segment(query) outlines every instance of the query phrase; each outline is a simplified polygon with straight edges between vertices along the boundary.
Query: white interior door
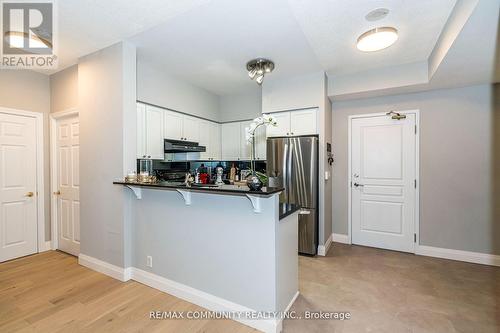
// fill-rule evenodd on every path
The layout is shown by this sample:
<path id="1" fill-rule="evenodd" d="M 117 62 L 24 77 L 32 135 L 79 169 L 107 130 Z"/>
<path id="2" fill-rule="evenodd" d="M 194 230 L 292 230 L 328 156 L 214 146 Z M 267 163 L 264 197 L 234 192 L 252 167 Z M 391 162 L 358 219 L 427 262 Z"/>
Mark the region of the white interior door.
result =
<path id="1" fill-rule="evenodd" d="M 37 207 L 36 198 L 37 194 L 36 183 L 37 178 L 36 167 L 36 119 L 29 117 L 0 113 L 0 262 L 35 253 L 37 252 Z"/>
<path id="2" fill-rule="evenodd" d="M 352 243 L 362 245 L 414 253 L 415 214 L 416 204 L 416 114 L 408 113 L 406 119 L 396 120 L 386 115 L 352 119 L 351 144 L 351 203 Z"/>
<path id="3" fill-rule="evenodd" d="M 58 185 L 55 193 L 57 204 L 58 244 L 58 249 L 65 252 L 78 256 L 80 252 L 80 212 L 79 189 L 79 121 L 78 116 L 73 116 L 57 120 L 57 133 L 56 146 Z"/>

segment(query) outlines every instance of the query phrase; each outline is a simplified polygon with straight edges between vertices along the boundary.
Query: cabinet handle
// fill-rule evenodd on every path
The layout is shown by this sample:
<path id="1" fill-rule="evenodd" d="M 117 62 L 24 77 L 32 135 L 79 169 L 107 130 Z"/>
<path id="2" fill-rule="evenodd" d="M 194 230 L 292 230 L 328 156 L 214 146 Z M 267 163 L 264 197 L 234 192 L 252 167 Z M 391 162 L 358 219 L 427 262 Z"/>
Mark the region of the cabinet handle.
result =
<path id="1" fill-rule="evenodd" d="M 287 133 L 286 133 L 287 136 L 291 134 Z"/>
<path id="2" fill-rule="evenodd" d="M 149 155 L 148 158 L 151 158 L 151 155 Z"/>
<path id="3" fill-rule="evenodd" d="M 291 131 L 291 135 L 294 135 L 293 131 L 292 133 Z"/>

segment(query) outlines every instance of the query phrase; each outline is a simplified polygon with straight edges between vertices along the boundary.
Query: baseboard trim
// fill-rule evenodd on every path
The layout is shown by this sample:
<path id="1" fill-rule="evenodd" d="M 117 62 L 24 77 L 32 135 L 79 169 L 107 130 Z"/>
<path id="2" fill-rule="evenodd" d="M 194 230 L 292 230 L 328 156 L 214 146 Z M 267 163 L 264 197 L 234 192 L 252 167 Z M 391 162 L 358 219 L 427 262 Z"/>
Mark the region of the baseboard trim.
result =
<path id="1" fill-rule="evenodd" d="M 104 274 L 123 282 L 128 281 L 131 277 L 131 268 L 122 268 L 89 256 L 82 254 L 81 253 L 78 257 L 79 264 L 86 267 Z"/>
<path id="2" fill-rule="evenodd" d="M 256 311 L 244 306 L 210 294 L 202 291 L 143 270 L 134 267 L 122 268 L 83 254 L 79 254 L 79 264 L 124 282 L 131 279 L 143 284 L 174 296 L 212 311 L 226 312 L 251 313 Z M 278 333 L 282 331 L 282 319 L 252 319 L 238 318 L 236 315 L 233 319 L 245 325 L 266 333 Z M 285 312 L 289 311 L 299 294 L 298 290 L 286 308 Z"/>
<path id="3" fill-rule="evenodd" d="M 212 311 L 227 312 L 255 312 L 255 310 L 210 294 L 177 282 L 168 279 L 146 271 L 136 268 L 132 268 L 132 279 L 136 281 L 169 294 Z M 281 321 L 276 319 L 264 320 L 253 320 L 235 317 L 234 320 L 263 332 L 280 333 Z"/>
<path id="4" fill-rule="evenodd" d="M 321 256 L 326 256 L 330 247 L 332 243 L 332 235 L 334 234 L 331 234 L 327 240 L 324 245 L 319 245 L 318 248 L 318 255 Z"/>
<path id="5" fill-rule="evenodd" d="M 52 250 L 52 242 L 50 241 L 44 241 L 46 242 L 42 243 L 39 249 L 39 253 L 42 252 L 43 252 L 47 251 Z"/>
<path id="6" fill-rule="evenodd" d="M 496 266 L 500 266 L 500 255 L 487 254 L 483 253 L 474 252 L 458 250 L 442 248 L 434 247 L 430 246 L 418 245 L 416 247 L 415 254 L 419 255 L 432 257 L 453 260 L 466 262 L 487 265 Z"/>
<path id="7" fill-rule="evenodd" d="M 333 242 L 345 244 L 349 244 L 351 243 L 349 237 L 349 235 L 343 234 L 339 234 L 333 233 L 332 236 Z"/>

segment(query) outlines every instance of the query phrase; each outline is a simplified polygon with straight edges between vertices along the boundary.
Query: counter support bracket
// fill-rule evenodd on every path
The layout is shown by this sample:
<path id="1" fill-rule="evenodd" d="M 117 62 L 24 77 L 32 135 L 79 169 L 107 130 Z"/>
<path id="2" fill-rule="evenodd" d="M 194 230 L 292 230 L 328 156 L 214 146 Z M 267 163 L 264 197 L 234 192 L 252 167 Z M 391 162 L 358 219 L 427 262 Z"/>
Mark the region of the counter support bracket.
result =
<path id="1" fill-rule="evenodd" d="M 246 196 L 250 201 L 253 207 L 253 211 L 256 213 L 260 213 L 262 211 L 261 208 L 261 198 L 258 196 L 257 196 L 246 194 Z"/>
<path id="2" fill-rule="evenodd" d="M 131 186 L 127 185 L 125 186 L 132 190 L 138 200 L 142 199 L 142 190 L 141 188 L 136 186 Z"/>
<path id="3" fill-rule="evenodd" d="M 191 205 L 192 201 L 191 200 L 191 193 L 192 192 L 188 191 L 177 189 L 176 191 L 181 194 L 184 199 L 186 205 Z"/>

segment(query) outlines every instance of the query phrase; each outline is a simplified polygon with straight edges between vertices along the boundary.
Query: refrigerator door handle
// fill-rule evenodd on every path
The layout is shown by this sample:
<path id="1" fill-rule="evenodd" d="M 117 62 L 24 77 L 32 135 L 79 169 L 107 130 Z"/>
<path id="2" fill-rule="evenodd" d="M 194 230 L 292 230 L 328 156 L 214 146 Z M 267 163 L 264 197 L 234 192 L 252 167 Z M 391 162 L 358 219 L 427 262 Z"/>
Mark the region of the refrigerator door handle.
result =
<path id="1" fill-rule="evenodd" d="M 294 146 L 292 142 L 290 142 L 289 152 L 288 157 L 288 161 L 286 162 L 287 166 L 287 181 L 286 185 L 288 189 L 288 194 L 293 193 L 292 182 L 292 158 L 293 150 Z M 290 201 L 290 198 L 287 200 Z"/>
<path id="2" fill-rule="evenodd" d="M 287 191 L 288 187 L 287 170 L 287 163 L 288 145 L 286 142 L 284 146 L 283 157 L 283 184 L 286 200 L 288 200 L 288 196 Z"/>

